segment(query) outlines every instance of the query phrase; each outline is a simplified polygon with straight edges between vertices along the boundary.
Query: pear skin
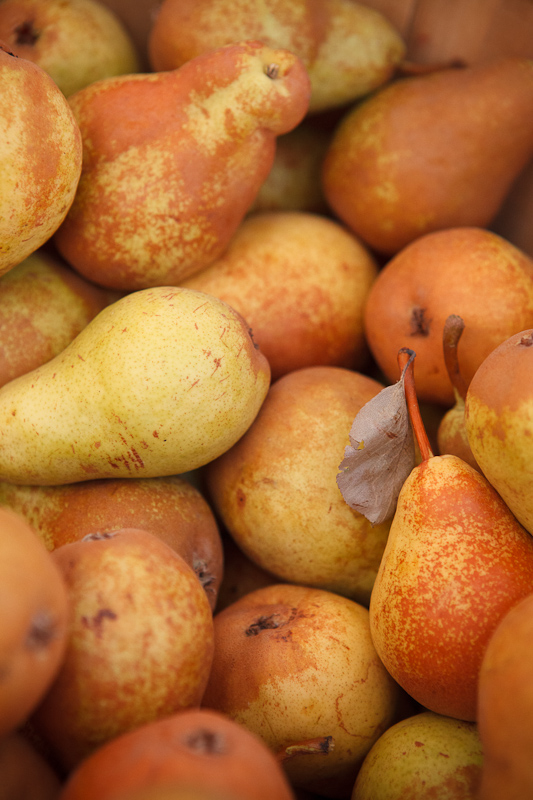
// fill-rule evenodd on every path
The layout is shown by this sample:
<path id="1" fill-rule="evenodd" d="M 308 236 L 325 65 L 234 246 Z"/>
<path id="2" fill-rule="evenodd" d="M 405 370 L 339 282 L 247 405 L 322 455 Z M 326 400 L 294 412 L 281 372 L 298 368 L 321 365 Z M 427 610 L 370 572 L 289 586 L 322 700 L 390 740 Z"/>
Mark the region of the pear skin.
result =
<path id="1" fill-rule="evenodd" d="M 64 94 L 68 96 L 97 80 L 117 75 L 138 72 L 140 67 L 139 60 L 132 39 L 118 16 L 100 0 L 45 0 L 5 0 L 0 5 L 0 39 L 18 56 L 36 63 L 50 75 Z"/>
<path id="2" fill-rule="evenodd" d="M 82 169 L 82 141 L 79 128 L 66 98 L 50 76 L 38 65 L 12 54 L 6 45 L 0 43 L 0 167 L 2 175 L 2 191 L 0 199 L 0 275 L 6 273 L 45 243 L 54 233 L 63 221 L 74 199 Z"/>
<path id="3" fill-rule="evenodd" d="M 483 473 L 503 498 L 515 516 L 528 531 L 533 535 L 533 376 L 533 327 L 513 334 L 490 353 L 480 366 L 468 389 L 465 406 L 465 423 L 469 445 Z"/>
<path id="4" fill-rule="evenodd" d="M 455 400 L 453 387 L 446 365 L 443 350 L 443 333 L 447 318 L 452 314 L 461 316 L 465 325 L 460 344 L 461 372 L 467 387 L 479 366 L 492 350 L 516 332 L 533 326 L 533 259 L 511 243 L 491 231 L 475 227 L 458 227 L 426 234 L 408 245 L 387 262 L 372 285 L 365 306 L 365 332 L 371 352 L 390 382 L 397 380 L 397 351 L 407 343 L 417 352 L 416 375 L 417 393 L 420 401 L 451 407 Z"/>
<path id="5" fill-rule="evenodd" d="M 104 479 L 57 486 L 25 486 L 0 482 L 0 505 L 9 508 L 25 518 L 50 551 L 91 534 L 110 532 L 120 528 L 133 527 L 147 530 L 157 536 L 179 554 L 194 571 L 204 588 L 212 608 L 216 603 L 223 572 L 224 555 L 217 523 L 211 508 L 198 489 L 182 477 L 171 476 L 166 478 L 136 479 Z"/>
<path id="6" fill-rule="evenodd" d="M 476 800 L 484 757 L 476 723 L 458 720 L 431 712 L 423 712 L 402 720 L 389 728 L 383 733 L 367 755 L 357 776 L 350 800 L 398 800 L 405 797 L 411 800 L 422 800 L 433 797 L 439 800 Z"/>
<path id="7" fill-rule="evenodd" d="M 531 757 L 531 745 L 533 734 L 533 592 L 511 609 L 500 622 L 488 643 L 481 666 L 478 695 L 478 728 L 484 752 L 484 761 L 478 798 L 482 800 L 497 800 L 504 797 L 508 800 L 526 800 L 533 796 L 533 761 Z"/>
<path id="8" fill-rule="evenodd" d="M 512 184 L 533 153 L 533 130 L 523 122 L 533 114 L 533 60 L 522 58 L 501 58 L 473 66 L 437 70 L 427 74 L 397 80 L 382 88 L 347 113 L 336 130 L 323 165 L 323 187 L 326 198 L 334 213 L 375 250 L 390 255 L 397 253 L 410 242 L 432 231 L 461 226 L 487 227 L 495 216 Z M 502 113 L 494 116 L 494 108 L 501 108 Z"/>
<path id="9" fill-rule="evenodd" d="M 41 249 L 25 259 L 0 278 L 0 340 L 2 344 L 0 351 L 0 386 L 42 365 L 61 352 L 103 308 L 119 298 L 118 293 L 100 288 L 87 281 L 56 257 Z"/>
<path id="10" fill-rule="evenodd" d="M 309 79 L 301 61 L 289 51 L 269 48 L 256 41 L 234 44 L 199 56 L 175 70 L 102 79 L 69 97 L 69 101 L 83 137 L 84 164 L 74 204 L 53 241 L 70 265 L 97 284 L 128 291 L 160 285 L 175 285 L 221 255 L 250 207 L 274 160 L 276 136 L 296 128 L 309 106 Z"/>
<path id="11" fill-rule="evenodd" d="M 509 609 L 531 591 L 533 584 L 533 539 L 519 523 L 494 489 L 482 475 L 455 455 L 431 456 L 413 469 L 401 490 L 386 546 L 370 599 L 370 624 L 376 649 L 391 675 L 415 700 L 430 711 L 468 721 L 476 720 L 478 676 L 484 651 L 494 628 Z"/>
<path id="12" fill-rule="evenodd" d="M 184 473 L 208 462 L 232 446 L 252 423 L 267 393 L 270 380 L 270 368 L 264 355 L 256 348 L 245 320 L 222 300 L 187 288 L 157 287 L 126 295 L 100 312 L 61 354 L 37 369 L 8 383 L 0 391 L 0 480 L 18 484 L 57 485 L 101 478 L 149 478 Z"/>

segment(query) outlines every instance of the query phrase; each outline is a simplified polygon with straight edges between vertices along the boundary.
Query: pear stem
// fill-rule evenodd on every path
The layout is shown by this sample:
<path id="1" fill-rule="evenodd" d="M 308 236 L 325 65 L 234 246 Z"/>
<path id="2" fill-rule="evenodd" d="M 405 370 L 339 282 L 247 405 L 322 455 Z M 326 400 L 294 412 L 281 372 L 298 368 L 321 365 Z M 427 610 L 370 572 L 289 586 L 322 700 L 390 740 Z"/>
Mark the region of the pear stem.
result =
<path id="1" fill-rule="evenodd" d="M 467 393 L 468 385 L 460 371 L 458 356 L 458 344 L 463 332 L 465 325 L 464 320 L 458 315 L 452 314 L 447 317 L 443 331 L 443 351 L 445 364 L 448 375 L 453 386 L 460 398 L 465 399 Z"/>
<path id="2" fill-rule="evenodd" d="M 422 461 L 426 461 L 433 457 L 433 455 L 425 427 L 421 415 L 415 386 L 414 375 L 414 360 L 417 353 L 407 348 L 401 348 L 398 352 L 398 362 L 401 372 L 404 373 L 404 388 L 407 406 L 410 419 L 416 441 L 421 455 Z"/>
<path id="3" fill-rule="evenodd" d="M 331 752 L 334 748 L 334 740 L 332 736 L 324 736 L 302 741 L 294 744 L 283 747 L 276 755 L 278 762 L 283 763 L 291 758 L 300 755 L 307 755 L 320 754 L 325 755 Z"/>

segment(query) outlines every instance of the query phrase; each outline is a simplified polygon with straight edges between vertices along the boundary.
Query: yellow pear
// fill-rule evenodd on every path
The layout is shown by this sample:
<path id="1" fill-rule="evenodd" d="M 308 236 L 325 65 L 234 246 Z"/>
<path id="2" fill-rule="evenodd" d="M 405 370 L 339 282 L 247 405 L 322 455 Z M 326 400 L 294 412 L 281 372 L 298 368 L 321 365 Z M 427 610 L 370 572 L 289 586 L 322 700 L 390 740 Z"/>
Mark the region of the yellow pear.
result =
<path id="1" fill-rule="evenodd" d="M 465 405 L 465 422 L 469 445 L 482 471 L 524 527 L 533 535 L 533 369 L 533 329 L 528 329 L 512 335 L 491 352 L 477 370 L 468 389 Z"/>
<path id="2" fill-rule="evenodd" d="M 398 800 L 405 797 L 411 800 L 427 800 L 432 797 L 442 800 L 475 800 L 480 779 L 483 756 L 479 734 L 475 723 L 458 720 L 431 712 L 424 712 L 402 720 L 389 728 L 382 734 L 367 755 L 358 774 L 350 800 Z"/>
<path id="3" fill-rule="evenodd" d="M 81 173 L 82 161 L 82 145 L 80 131 L 66 98 L 52 79 L 42 68 L 25 59 L 14 55 L 0 41 L 0 169 L 2 176 L 2 190 L 0 198 L 0 275 L 4 274 L 36 250 L 49 239 L 63 221 L 74 199 Z"/>
<path id="4" fill-rule="evenodd" d="M 97 315 L 63 352 L 43 366 L 6 384 L 0 391 L 0 479 L 11 483 L 53 485 L 100 478 L 145 478 L 177 474 L 203 465 L 231 447 L 252 423 L 268 391 L 271 370 L 265 357 L 255 346 L 245 320 L 227 304 L 211 296 L 185 288 L 157 287 L 128 294 Z"/>
<path id="5" fill-rule="evenodd" d="M 50 75 L 64 94 L 68 96 L 97 80 L 117 75 L 138 72 L 140 65 L 133 41 L 118 16 L 100 0 L 8 0 L 4 0 L 0 5 L 0 38 L 16 55 L 27 59 L 39 65 Z"/>

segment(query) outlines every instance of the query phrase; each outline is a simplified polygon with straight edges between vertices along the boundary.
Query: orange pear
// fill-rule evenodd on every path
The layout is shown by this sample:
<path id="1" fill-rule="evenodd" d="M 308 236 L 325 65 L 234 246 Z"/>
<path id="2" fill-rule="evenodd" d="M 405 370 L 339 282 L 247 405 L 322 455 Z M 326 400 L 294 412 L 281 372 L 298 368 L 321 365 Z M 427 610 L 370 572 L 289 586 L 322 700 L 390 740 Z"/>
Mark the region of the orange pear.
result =
<path id="1" fill-rule="evenodd" d="M 496 491 L 482 475 L 455 455 L 433 456 L 426 440 L 417 407 L 411 368 L 405 383 L 410 412 L 422 456 L 422 462 L 415 467 L 403 485 L 370 601 L 370 623 L 375 646 L 388 671 L 411 696 L 429 710 L 468 721 L 476 720 L 477 688 L 482 657 L 493 630 L 508 610 L 530 592 L 533 585 L 533 539 L 518 522 Z"/>
<path id="2" fill-rule="evenodd" d="M 533 370 L 533 328 L 513 334 L 490 353 L 480 366 L 470 384 L 465 401 L 465 421 L 468 440 L 473 453 L 483 472 L 524 527 L 533 534 Z"/>
<path id="3" fill-rule="evenodd" d="M 174 285 L 216 259 L 223 251 L 251 205 L 274 160 L 276 136 L 295 128 L 308 109 L 310 82 L 301 60 L 285 49 L 272 49 L 257 41 L 235 44 L 201 55 L 175 70 L 102 79 L 69 97 L 69 101 L 83 137 L 84 164 L 75 201 L 54 240 L 64 258 L 83 275 L 98 284 L 127 291 L 162 285 Z"/>
<path id="4" fill-rule="evenodd" d="M 325 196 L 334 212 L 373 248 L 386 254 L 394 254 L 415 239 L 431 231 L 466 225 L 486 227 L 496 215 L 512 183 L 533 154 L 533 128 L 524 122 L 533 114 L 533 60 L 522 58 L 503 58 L 468 67 L 440 69 L 426 74 L 399 79 L 379 90 L 347 113 L 335 133 L 324 162 L 323 181 Z"/>

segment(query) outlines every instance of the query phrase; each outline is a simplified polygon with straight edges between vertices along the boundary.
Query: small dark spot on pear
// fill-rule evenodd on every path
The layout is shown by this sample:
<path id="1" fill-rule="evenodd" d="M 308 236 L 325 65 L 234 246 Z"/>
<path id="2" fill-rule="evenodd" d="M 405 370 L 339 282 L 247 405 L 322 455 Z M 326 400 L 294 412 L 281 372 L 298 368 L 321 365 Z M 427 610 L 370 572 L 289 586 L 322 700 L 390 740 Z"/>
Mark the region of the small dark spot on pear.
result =
<path id="1" fill-rule="evenodd" d="M 16 38 L 15 43 L 20 46 L 34 46 L 40 37 L 40 32 L 34 27 L 34 22 L 30 20 L 22 23 L 15 28 Z"/>

